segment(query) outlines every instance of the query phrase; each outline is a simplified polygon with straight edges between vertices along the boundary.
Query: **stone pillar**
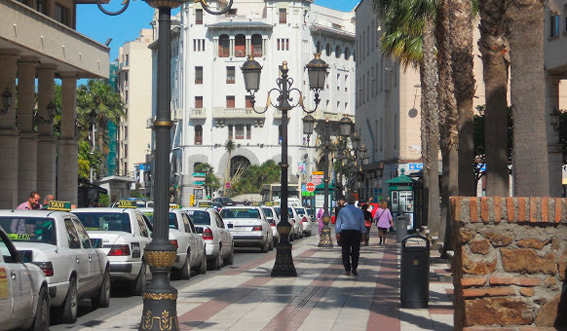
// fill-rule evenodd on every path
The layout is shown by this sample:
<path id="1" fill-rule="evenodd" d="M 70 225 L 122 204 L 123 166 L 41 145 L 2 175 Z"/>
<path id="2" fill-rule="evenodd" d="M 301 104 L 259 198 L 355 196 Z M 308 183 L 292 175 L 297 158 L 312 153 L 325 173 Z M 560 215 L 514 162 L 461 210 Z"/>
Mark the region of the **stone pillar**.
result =
<path id="1" fill-rule="evenodd" d="M 558 197 L 562 197 L 562 167 L 563 163 L 562 154 L 562 144 L 560 144 L 559 138 L 558 125 L 555 129 L 551 124 L 551 118 L 550 114 L 554 111 L 559 111 L 559 84 L 560 78 L 556 76 L 545 76 L 546 97 L 545 112 L 546 116 L 545 121 L 546 125 L 548 150 L 548 162 L 550 190 L 550 196 Z M 556 121 L 560 121 L 558 117 Z"/>
<path id="2" fill-rule="evenodd" d="M 18 62 L 18 126 L 20 139 L 19 146 L 19 164 L 24 166 L 19 167 L 18 172 L 18 201 L 23 201 L 27 200 L 29 193 L 37 189 L 37 137 L 34 130 L 33 117 L 35 106 L 35 86 L 36 66 L 38 63 L 38 59 L 32 58 L 21 58 Z"/>
<path id="3" fill-rule="evenodd" d="M 78 187 L 78 141 L 75 136 L 76 116 L 76 81 L 77 83 L 76 73 L 62 73 L 61 110 L 61 134 L 58 147 L 57 174 L 57 199 L 65 201 L 70 201 L 77 205 Z"/>
<path id="4" fill-rule="evenodd" d="M 17 101 L 15 84 L 17 75 L 17 53 L 13 52 L 0 50 L 0 80 L 0 94 L 7 89 L 12 94 L 12 101 L 5 114 L 0 112 L 0 155 L 2 155 L 2 171 L 0 171 L 0 208 L 15 208 L 18 204 L 18 157 L 19 139 L 16 127 L 16 116 L 15 112 Z M 0 106 L 3 113 L 4 109 L 3 100 L 0 96 Z"/>
<path id="5" fill-rule="evenodd" d="M 55 66 L 43 65 L 38 68 L 38 117 L 41 123 L 37 124 L 38 128 L 37 161 L 37 190 L 40 194 L 42 199 L 47 194 L 54 194 L 57 198 L 56 185 L 56 142 L 53 136 L 53 123 L 48 114 L 47 110 L 47 106 L 50 101 L 55 101 L 55 86 L 54 82 L 55 74 Z"/>

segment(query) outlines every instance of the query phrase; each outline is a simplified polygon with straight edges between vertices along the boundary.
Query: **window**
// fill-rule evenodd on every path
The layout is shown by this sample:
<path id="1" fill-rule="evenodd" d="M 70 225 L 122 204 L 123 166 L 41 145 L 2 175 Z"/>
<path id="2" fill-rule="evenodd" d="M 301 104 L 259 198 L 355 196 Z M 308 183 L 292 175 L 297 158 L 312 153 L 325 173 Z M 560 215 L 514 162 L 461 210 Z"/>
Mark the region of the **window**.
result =
<path id="1" fill-rule="evenodd" d="M 263 42 L 262 37 L 260 34 L 253 34 L 251 40 L 252 49 L 252 53 L 255 57 L 259 57 L 263 56 L 263 52 L 262 45 Z"/>
<path id="2" fill-rule="evenodd" d="M 193 39 L 193 46 L 194 50 L 193 51 L 195 52 L 200 51 L 198 52 L 205 51 L 205 40 L 203 39 Z"/>
<path id="3" fill-rule="evenodd" d="M 78 234 L 75 228 L 71 219 L 65 219 L 64 221 L 67 234 L 68 244 L 69 248 L 74 249 L 79 249 L 81 248 L 80 241 Z"/>
<path id="4" fill-rule="evenodd" d="M 92 248 L 92 245 L 89 237 L 88 234 L 82 225 L 78 220 L 74 220 L 74 224 L 78 234 L 80 240 L 82 244 L 83 248 Z"/>
<path id="5" fill-rule="evenodd" d="M 287 12 L 285 8 L 280 8 L 279 11 L 279 22 L 280 24 L 284 24 L 287 23 Z"/>
<path id="6" fill-rule="evenodd" d="M 202 145 L 203 131 L 203 129 L 201 125 L 197 125 L 195 128 L 195 145 Z"/>
<path id="7" fill-rule="evenodd" d="M 251 139 L 251 126 L 252 125 L 248 124 L 246 126 L 246 139 L 249 139 L 247 140 Z"/>
<path id="8" fill-rule="evenodd" d="M 203 24 L 203 10 L 201 9 L 196 9 L 195 13 L 196 15 L 196 24 L 201 25 Z"/>
<path id="9" fill-rule="evenodd" d="M 340 90 L 340 74 L 337 74 L 337 90 Z"/>
<path id="10" fill-rule="evenodd" d="M 125 91 L 125 102 L 128 102 L 128 98 L 129 94 L 128 96 L 128 91 Z"/>
<path id="11" fill-rule="evenodd" d="M 38 0 L 37 3 L 37 11 L 47 15 L 47 0 Z"/>
<path id="12" fill-rule="evenodd" d="M 316 44 L 316 53 L 321 53 L 322 50 L 320 41 L 319 40 Z"/>
<path id="13" fill-rule="evenodd" d="M 237 9 L 231 8 L 233 9 L 229 9 L 229 10 L 226 15 L 226 16 L 230 17 L 231 16 L 236 16 L 237 14 Z"/>
<path id="14" fill-rule="evenodd" d="M 331 48 L 330 44 L 326 44 L 326 56 L 330 56 L 331 52 Z"/>
<path id="15" fill-rule="evenodd" d="M 235 44 L 234 48 L 235 56 L 238 57 L 245 57 L 246 55 L 246 39 L 244 35 L 243 34 L 239 34 L 235 36 Z"/>
<path id="16" fill-rule="evenodd" d="M 235 96 L 226 96 L 226 108 L 235 108 Z"/>
<path id="17" fill-rule="evenodd" d="M 344 57 L 347 61 L 349 59 L 351 55 L 351 51 L 350 48 L 346 47 L 344 53 Z"/>
<path id="18" fill-rule="evenodd" d="M 195 96 L 195 107 L 196 109 L 200 109 L 203 108 L 203 96 Z"/>
<path id="19" fill-rule="evenodd" d="M 55 20 L 65 25 L 69 25 L 69 9 L 60 5 L 56 3 L 55 6 Z"/>
<path id="20" fill-rule="evenodd" d="M 342 52 L 341 48 L 338 44 L 335 48 L 335 57 L 338 58 L 339 58 Z"/>
<path id="21" fill-rule="evenodd" d="M 230 55 L 230 43 L 229 36 L 225 34 L 224 34 L 219 37 L 219 50 L 218 48 L 219 53 L 219 57 L 229 57 Z"/>
<path id="22" fill-rule="evenodd" d="M 195 84 L 203 84 L 203 67 L 201 66 L 196 66 L 195 69 Z"/>
<path id="23" fill-rule="evenodd" d="M 235 125 L 235 139 L 244 139 L 244 125 L 240 125 L 239 124 Z"/>
<path id="24" fill-rule="evenodd" d="M 235 67 L 233 66 L 228 66 L 227 69 L 226 83 L 229 84 L 234 84 L 235 82 Z"/>
<path id="25" fill-rule="evenodd" d="M 233 126 L 234 125 L 230 124 L 228 126 L 228 139 L 233 139 Z"/>
<path id="26" fill-rule="evenodd" d="M 277 50 L 280 51 L 285 51 L 289 50 L 289 39 L 285 38 L 278 38 L 277 41 Z"/>
<path id="27" fill-rule="evenodd" d="M 559 35 L 559 16 L 555 14 L 552 13 L 550 19 L 550 25 L 551 23 L 550 30 L 550 37 L 555 37 Z"/>
<path id="28" fill-rule="evenodd" d="M 247 95 L 246 97 L 245 95 L 245 107 L 247 108 L 251 108 L 253 107 L 252 102 L 252 96 Z"/>

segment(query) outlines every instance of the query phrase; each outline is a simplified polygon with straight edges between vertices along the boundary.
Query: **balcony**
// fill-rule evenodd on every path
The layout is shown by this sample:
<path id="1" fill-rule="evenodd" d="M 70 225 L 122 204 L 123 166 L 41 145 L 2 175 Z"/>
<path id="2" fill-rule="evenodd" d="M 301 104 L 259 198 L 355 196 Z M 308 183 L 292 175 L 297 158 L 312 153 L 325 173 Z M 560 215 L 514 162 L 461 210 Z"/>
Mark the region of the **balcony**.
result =
<path id="1" fill-rule="evenodd" d="M 236 108 L 214 107 L 213 110 L 213 118 L 235 119 L 236 118 L 246 118 L 265 119 L 265 114 L 259 114 L 255 112 L 250 108 Z"/>
<path id="2" fill-rule="evenodd" d="M 191 108 L 189 111 L 189 119 L 206 119 L 206 108 Z"/>

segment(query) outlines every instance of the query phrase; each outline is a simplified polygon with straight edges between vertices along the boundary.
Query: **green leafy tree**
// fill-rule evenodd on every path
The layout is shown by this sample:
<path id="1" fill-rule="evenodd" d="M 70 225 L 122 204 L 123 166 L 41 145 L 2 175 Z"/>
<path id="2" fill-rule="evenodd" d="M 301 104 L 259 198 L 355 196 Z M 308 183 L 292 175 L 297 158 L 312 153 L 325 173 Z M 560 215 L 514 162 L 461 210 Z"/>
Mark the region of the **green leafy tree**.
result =
<path id="1" fill-rule="evenodd" d="M 206 163 L 202 163 L 195 166 L 195 171 L 201 173 L 205 173 L 205 180 L 204 184 L 205 190 L 205 196 L 211 196 L 213 192 L 221 187 L 220 182 L 218 178 L 214 173 L 214 168 L 210 164 Z"/>
<path id="2" fill-rule="evenodd" d="M 240 177 L 238 181 L 233 184 L 233 194 L 260 193 L 263 184 L 269 184 L 278 182 L 280 178 L 280 167 L 272 160 L 267 160 L 261 165 L 252 165 L 246 168 Z"/>

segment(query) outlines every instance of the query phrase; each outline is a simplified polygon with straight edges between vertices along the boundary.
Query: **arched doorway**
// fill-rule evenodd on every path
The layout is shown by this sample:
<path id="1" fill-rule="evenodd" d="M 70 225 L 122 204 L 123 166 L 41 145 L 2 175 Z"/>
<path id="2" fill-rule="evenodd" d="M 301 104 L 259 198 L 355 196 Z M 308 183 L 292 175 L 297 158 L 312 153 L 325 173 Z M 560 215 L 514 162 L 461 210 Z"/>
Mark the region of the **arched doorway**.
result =
<path id="1" fill-rule="evenodd" d="M 231 159 L 230 172 L 230 177 L 232 178 L 235 174 L 239 168 L 243 170 L 250 166 L 251 164 L 250 162 L 246 157 L 242 156 L 236 156 Z"/>

